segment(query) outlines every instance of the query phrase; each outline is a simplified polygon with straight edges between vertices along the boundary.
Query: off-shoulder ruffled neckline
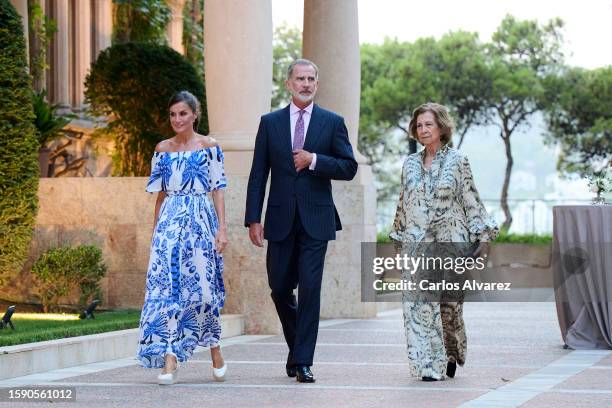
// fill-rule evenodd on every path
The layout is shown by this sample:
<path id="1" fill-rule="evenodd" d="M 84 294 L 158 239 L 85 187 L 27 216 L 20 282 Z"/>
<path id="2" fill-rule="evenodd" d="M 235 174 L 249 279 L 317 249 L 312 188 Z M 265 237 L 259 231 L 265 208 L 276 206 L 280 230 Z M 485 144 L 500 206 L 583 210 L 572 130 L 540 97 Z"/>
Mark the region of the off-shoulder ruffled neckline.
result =
<path id="1" fill-rule="evenodd" d="M 215 146 L 210 146 L 203 148 L 197 149 L 197 150 L 177 151 L 165 151 L 161 152 L 157 151 L 154 152 L 155 155 L 160 155 L 166 153 L 166 154 L 179 153 L 184 153 L 182 154 L 188 153 L 192 153 L 204 151 L 214 148 L 216 148 L 219 146 L 217 145 L 213 145 Z"/>

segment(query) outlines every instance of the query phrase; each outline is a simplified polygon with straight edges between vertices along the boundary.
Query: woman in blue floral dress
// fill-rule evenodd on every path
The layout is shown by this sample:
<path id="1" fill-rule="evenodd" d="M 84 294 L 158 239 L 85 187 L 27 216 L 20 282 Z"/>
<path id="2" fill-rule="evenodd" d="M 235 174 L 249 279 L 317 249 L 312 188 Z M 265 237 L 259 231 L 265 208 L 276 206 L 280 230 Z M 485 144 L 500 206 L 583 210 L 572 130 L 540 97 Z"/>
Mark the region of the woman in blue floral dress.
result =
<path id="1" fill-rule="evenodd" d="M 145 298 L 140 321 L 139 349 L 136 357 L 145 368 L 163 368 L 158 378 L 159 385 L 176 383 L 178 362 L 188 361 L 197 346 L 210 347 L 213 364 L 213 378 L 223 381 L 226 367 L 220 351 L 219 342 L 221 334 L 220 313 L 225 297 L 222 253 L 227 244 L 223 191 L 226 187 L 222 152 L 215 139 L 195 133 L 200 113 L 199 101 L 190 93 L 183 91 L 174 95 L 169 102 L 170 121 L 176 136 L 158 143 L 152 159 L 152 172 L 145 191 L 158 194 L 155 209 L 155 219 L 146 284 Z"/>

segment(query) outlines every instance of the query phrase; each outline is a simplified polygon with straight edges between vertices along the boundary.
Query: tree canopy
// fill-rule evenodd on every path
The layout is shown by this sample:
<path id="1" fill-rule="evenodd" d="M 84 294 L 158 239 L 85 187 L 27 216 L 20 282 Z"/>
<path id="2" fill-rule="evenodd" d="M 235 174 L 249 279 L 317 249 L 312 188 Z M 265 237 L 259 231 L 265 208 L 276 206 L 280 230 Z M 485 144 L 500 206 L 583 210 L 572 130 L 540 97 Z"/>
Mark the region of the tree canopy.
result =
<path id="1" fill-rule="evenodd" d="M 448 33 L 439 40 L 432 38 L 423 38 L 411 43 L 388 39 L 381 45 L 364 44 L 361 48 L 362 71 L 361 82 L 362 89 L 359 142 L 360 150 L 368 159 L 379 181 L 379 197 L 384 199 L 396 195 L 397 181 L 388 183 L 385 179 L 387 175 L 384 157 L 394 156 L 399 159 L 407 153 L 408 127 L 412 111 L 422 103 L 433 101 L 447 105 L 456 121 L 459 146 L 470 127 L 485 122 L 484 107 L 487 93 L 485 77 L 486 69 L 483 47 L 476 34 L 459 31 Z"/>
<path id="2" fill-rule="evenodd" d="M 288 101 L 289 94 L 286 92 L 284 84 L 286 79 L 286 70 L 290 63 L 296 59 L 301 58 L 302 52 L 302 32 L 297 28 L 284 24 L 274 29 L 273 37 L 273 77 L 271 105 L 272 109 L 276 109 L 286 105 Z"/>
<path id="3" fill-rule="evenodd" d="M 519 128 L 529 126 L 529 121 L 534 113 L 545 110 L 545 93 L 547 76 L 560 71 L 563 66 L 563 56 L 560 50 L 561 48 L 563 22 L 559 19 L 554 19 L 543 26 L 534 20 L 518 20 L 509 14 L 504 19 L 494 34 L 490 43 L 485 46 L 487 65 L 486 79 L 487 87 L 486 102 L 484 106 L 486 122 L 496 125 L 500 130 L 500 137 L 504 144 L 507 159 L 500 201 L 505 218 L 502 228 L 506 230 L 510 228 L 513 218 L 508 205 L 508 194 L 512 169 L 514 161 L 512 156 L 511 137 Z"/>
<path id="4" fill-rule="evenodd" d="M 596 175 L 601 173 L 612 166 L 612 67 L 590 70 L 579 68 L 569 68 L 560 75 L 549 78 L 547 90 L 547 97 L 549 101 L 545 116 L 548 129 L 547 142 L 560 146 L 560 152 L 557 166 L 560 172 L 565 175 L 577 174 L 581 176 Z"/>
<path id="5" fill-rule="evenodd" d="M 433 101 L 448 106 L 456 123 L 456 141 L 459 148 L 472 126 L 495 125 L 499 128 L 507 158 L 504 183 L 502 187 L 501 203 L 506 219 L 503 226 L 509 229 L 512 219 L 507 202 L 510 179 L 513 162 L 510 136 L 516 131 L 528 126 L 531 114 L 546 108 L 545 88 L 549 77 L 562 69 L 563 56 L 560 51 L 562 22 L 557 18 L 543 25 L 535 21 L 521 21 L 509 15 L 504 18 L 490 42 L 482 42 L 477 34 L 462 31 L 450 32 L 439 39 L 421 38 L 412 43 L 387 40 L 381 45 L 364 44 L 361 49 L 362 69 L 362 90 L 360 128 L 360 149 L 368 159 L 379 181 L 383 181 L 378 197 L 384 198 L 394 195 L 398 181 L 387 184 L 383 158 L 394 156 L 400 159 L 407 151 L 405 144 L 411 112 L 422 103 Z"/>

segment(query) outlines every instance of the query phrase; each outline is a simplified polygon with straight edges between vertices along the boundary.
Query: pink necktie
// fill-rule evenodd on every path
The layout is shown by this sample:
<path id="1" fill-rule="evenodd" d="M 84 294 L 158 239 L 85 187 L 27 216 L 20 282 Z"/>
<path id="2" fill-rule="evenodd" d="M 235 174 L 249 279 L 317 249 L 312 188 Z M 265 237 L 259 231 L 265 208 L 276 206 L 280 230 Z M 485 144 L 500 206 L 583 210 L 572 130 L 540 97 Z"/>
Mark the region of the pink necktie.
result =
<path id="1" fill-rule="evenodd" d="M 302 149 L 304 145 L 304 124 L 303 115 L 305 112 L 305 110 L 300 110 L 298 119 L 296 123 L 294 135 L 294 139 L 292 148 L 294 150 L 298 149 Z"/>

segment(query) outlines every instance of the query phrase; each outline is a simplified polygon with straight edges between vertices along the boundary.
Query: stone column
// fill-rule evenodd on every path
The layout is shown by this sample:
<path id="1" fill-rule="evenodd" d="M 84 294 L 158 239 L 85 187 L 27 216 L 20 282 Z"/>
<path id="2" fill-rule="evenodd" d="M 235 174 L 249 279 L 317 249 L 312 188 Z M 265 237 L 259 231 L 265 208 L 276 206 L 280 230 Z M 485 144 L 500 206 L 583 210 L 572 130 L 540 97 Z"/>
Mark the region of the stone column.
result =
<path id="1" fill-rule="evenodd" d="M 317 93 L 316 100 L 320 105 L 338 113 L 344 117 L 349 132 L 349 136 L 359 163 L 366 163 L 366 159 L 357 151 L 360 99 L 360 54 L 358 28 L 358 7 L 357 0 L 342 0 L 338 1 L 320 0 L 304 0 L 303 56 L 317 64 L 319 68 L 319 77 L 320 85 Z"/>
<path id="2" fill-rule="evenodd" d="M 95 23 L 95 39 L 94 37 L 95 45 L 95 56 L 97 57 L 101 51 L 111 46 L 112 36 L 112 0 L 97 0 L 95 3 L 95 12 L 97 19 Z"/>
<path id="3" fill-rule="evenodd" d="M 85 101 L 84 96 L 84 82 L 91 64 L 91 48 L 92 44 L 91 37 L 91 1 L 76 1 L 74 4 L 74 15 L 75 19 L 74 24 L 74 42 L 75 46 L 74 53 L 75 57 L 74 88 L 74 107 L 78 109 L 83 109 Z"/>
<path id="4" fill-rule="evenodd" d="M 227 173 L 234 175 L 247 175 L 250 169 L 254 139 L 258 126 L 260 115 L 270 112 L 272 79 L 272 25 L 271 0 L 227 0 L 223 1 L 206 1 L 204 14 L 205 60 L 205 68 L 208 115 L 211 135 L 218 138 L 226 152 Z"/>
<path id="5" fill-rule="evenodd" d="M 169 46 L 178 52 L 184 55 L 184 48 L 182 40 L 183 34 L 183 9 L 185 4 L 185 0 L 168 0 L 168 6 L 170 7 L 172 15 L 171 19 L 166 29 Z"/>
<path id="6" fill-rule="evenodd" d="M 26 47 L 26 54 L 27 60 L 29 63 L 29 29 L 28 6 L 28 0 L 10 0 L 11 3 L 15 8 L 18 13 L 22 18 L 23 29 Z"/>
<path id="7" fill-rule="evenodd" d="M 54 102 L 60 105 L 61 111 L 65 112 L 71 106 L 70 101 L 70 73 L 69 68 L 70 64 L 69 57 L 69 17 L 68 0 L 54 0 L 55 10 L 55 18 L 57 25 L 57 31 L 54 35 L 53 58 L 52 74 L 54 94 Z"/>
<path id="8" fill-rule="evenodd" d="M 345 118 L 350 140 L 359 166 L 358 174 L 351 183 L 333 181 L 334 200 L 343 225 L 343 230 L 338 233 L 337 240 L 329 243 L 322 286 L 321 317 L 348 317 L 361 318 L 375 316 L 381 304 L 361 302 L 360 258 L 361 242 L 376 242 L 376 193 L 370 167 L 365 164 L 366 160 L 357 150 L 360 98 L 360 56 L 358 32 L 358 0 L 304 0 L 303 56 L 319 66 L 319 87 L 315 101 L 322 106 L 338 113 Z"/>
<path id="9" fill-rule="evenodd" d="M 224 255 L 225 264 L 224 277 L 228 297 L 223 313 L 239 313 L 245 316 L 245 331 L 250 334 L 279 333 L 280 327 L 268 286 L 265 259 L 265 249 L 255 247 L 250 243 L 247 229 L 243 226 L 248 177 L 252 159 L 255 137 L 261 115 L 270 112 L 272 80 L 272 19 L 271 0 L 226 0 L 220 1 L 206 0 L 204 9 L 205 69 L 208 117 L 211 135 L 218 140 L 225 153 L 225 166 L 229 187 L 226 191 L 226 217 L 229 245 Z"/>

